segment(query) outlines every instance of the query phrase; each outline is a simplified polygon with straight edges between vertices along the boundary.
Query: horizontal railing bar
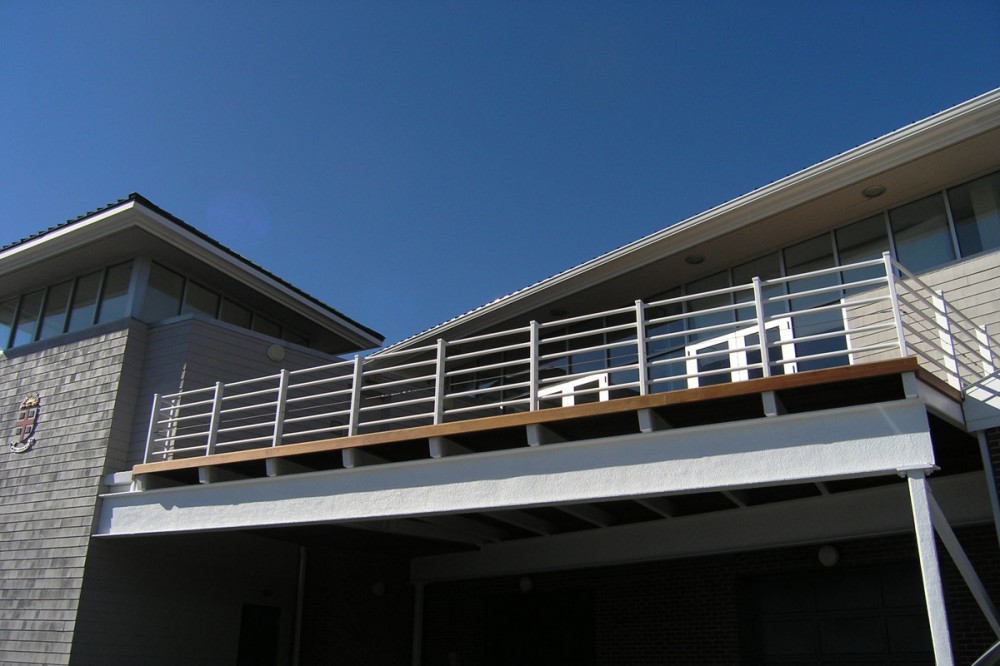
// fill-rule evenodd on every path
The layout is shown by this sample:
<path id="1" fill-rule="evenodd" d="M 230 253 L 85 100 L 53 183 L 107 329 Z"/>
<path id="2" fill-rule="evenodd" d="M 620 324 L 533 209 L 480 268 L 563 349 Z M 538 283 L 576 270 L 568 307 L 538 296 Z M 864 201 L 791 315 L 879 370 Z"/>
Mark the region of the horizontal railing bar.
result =
<path id="1" fill-rule="evenodd" d="M 424 403 L 429 402 L 433 402 L 434 398 L 432 395 L 427 397 L 424 397 L 398 401 L 376 405 L 369 405 L 360 407 L 359 412 L 364 413 L 384 409 L 388 407 L 400 407 Z"/>
<path id="2" fill-rule="evenodd" d="M 343 431 L 349 431 L 349 425 L 339 425 L 337 426 L 330 426 L 321 428 L 299 431 L 285 432 L 283 437 L 288 438 L 298 437 L 320 433 Z"/>
<path id="3" fill-rule="evenodd" d="M 348 368 L 353 365 L 353 360 L 346 360 L 324 365 L 316 366 L 289 371 L 289 376 L 295 376 L 325 371 L 331 369 L 344 367 Z"/>
<path id="4" fill-rule="evenodd" d="M 341 416 L 346 416 L 350 414 L 350 409 L 347 409 L 330 412 L 326 412 L 315 414 L 298 416 L 284 419 L 285 425 L 291 424 L 319 419 L 329 418 Z"/>
<path id="5" fill-rule="evenodd" d="M 344 382 L 348 385 L 345 390 L 350 391 L 351 384 L 353 383 L 353 377 L 349 375 L 313 380 L 305 382 L 298 382 L 294 383 L 290 382 L 288 386 L 288 391 L 299 390 L 310 387 L 339 382 Z"/>
<path id="6" fill-rule="evenodd" d="M 431 381 L 434 379 L 435 375 L 423 375 L 416 377 L 406 378 L 364 385 L 361 390 L 365 392 L 378 392 L 386 388 L 401 386 L 410 386 L 414 390 L 433 390 L 433 385 L 429 386 L 415 386 L 416 383 Z"/>
<path id="7" fill-rule="evenodd" d="M 769 286 L 786 284 L 790 282 L 839 273 L 848 270 L 884 265 L 883 259 L 878 259 L 866 260 L 846 265 L 830 267 L 788 276 L 772 278 L 765 280 L 761 280 L 761 285 L 763 289 Z"/>
<path id="8" fill-rule="evenodd" d="M 455 414 L 467 413 L 474 411 L 481 411 L 487 409 L 492 409 L 527 404 L 531 401 L 529 397 L 512 399 L 500 402 L 459 407 L 448 409 L 446 413 L 450 415 Z"/>
<path id="9" fill-rule="evenodd" d="M 275 374 L 259 377 L 226 383 L 226 388 L 231 388 L 253 384 L 271 380 L 276 380 L 280 378 L 281 374 Z"/>
<path id="10" fill-rule="evenodd" d="M 288 405 L 296 404 L 306 402 L 311 402 L 327 398 L 335 397 L 348 394 L 352 391 L 348 389 L 346 390 L 341 390 L 295 397 L 286 399 L 285 404 Z"/>
<path id="11" fill-rule="evenodd" d="M 272 441 L 272 435 L 267 435 L 265 436 L 255 437 L 223 442 L 216 442 L 216 448 L 231 447 L 250 443 L 261 442 L 268 442 Z"/>
<path id="12" fill-rule="evenodd" d="M 631 305 L 614 309 L 597 312 L 544 322 L 539 324 L 539 329 L 562 327 L 585 321 L 635 312 L 635 306 Z"/>
<path id="13" fill-rule="evenodd" d="M 366 377 L 390 373 L 397 373 L 404 370 L 432 365 L 436 364 L 436 359 L 428 359 L 405 364 L 374 368 L 369 370 L 364 370 L 362 374 Z"/>
<path id="14" fill-rule="evenodd" d="M 445 355 L 448 363 L 457 362 L 484 356 L 530 348 L 530 342 L 526 341 L 483 350 L 477 350 L 469 352 L 450 354 Z"/>
<path id="15" fill-rule="evenodd" d="M 259 422 L 235 426 L 220 427 L 217 431 L 219 434 L 243 431 L 256 428 L 273 428 L 274 424 L 274 420 L 267 422 Z"/>
<path id="16" fill-rule="evenodd" d="M 414 414 L 369 421 L 365 421 L 360 424 L 362 426 L 371 426 L 382 425 L 395 422 L 431 419 L 434 414 L 428 413 L 426 414 Z"/>
<path id="17" fill-rule="evenodd" d="M 468 390 L 464 391 L 451 393 L 451 392 L 445 394 L 445 399 L 455 398 L 473 397 L 487 393 L 510 390 L 521 388 L 526 388 L 530 386 L 530 382 L 525 381 L 521 382 L 506 384 L 499 384 L 494 386 Z"/>

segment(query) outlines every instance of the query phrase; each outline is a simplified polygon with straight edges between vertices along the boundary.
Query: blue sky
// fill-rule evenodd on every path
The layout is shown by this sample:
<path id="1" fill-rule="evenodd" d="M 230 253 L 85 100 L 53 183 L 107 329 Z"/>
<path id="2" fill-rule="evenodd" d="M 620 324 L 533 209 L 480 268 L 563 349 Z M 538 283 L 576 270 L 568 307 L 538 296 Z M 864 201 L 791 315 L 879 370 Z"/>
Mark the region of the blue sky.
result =
<path id="1" fill-rule="evenodd" d="M 0 245 L 136 192 L 394 341 L 1000 85 L 1000 4 L 994 0 L 829 2 L 519 2 L 89 2 L 0 0 Z"/>

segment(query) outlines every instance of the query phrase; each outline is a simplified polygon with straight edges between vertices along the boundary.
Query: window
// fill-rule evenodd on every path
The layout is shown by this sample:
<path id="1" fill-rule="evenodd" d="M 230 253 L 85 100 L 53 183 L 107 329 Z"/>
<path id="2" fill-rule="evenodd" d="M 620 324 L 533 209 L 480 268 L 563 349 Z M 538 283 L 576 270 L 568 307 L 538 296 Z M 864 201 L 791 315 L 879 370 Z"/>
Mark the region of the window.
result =
<path id="1" fill-rule="evenodd" d="M 66 329 L 68 331 L 77 331 L 93 325 L 96 317 L 98 297 L 102 274 L 100 270 L 77 278 L 69 319 Z"/>
<path id="2" fill-rule="evenodd" d="M 14 319 L 18 301 L 17 297 L 0 302 L 0 346 L 7 348 L 13 328 Z"/>
<path id="3" fill-rule="evenodd" d="M 840 265 L 846 265 L 880 258 L 883 253 L 889 250 L 889 242 L 885 219 L 883 213 L 840 228 L 835 231 L 835 235 Z M 845 271 L 842 275 L 844 282 L 855 282 L 882 276 L 886 273 L 880 265 L 866 268 Z M 865 289 L 860 287 L 857 291 Z"/>
<path id="4" fill-rule="evenodd" d="M 97 322 L 102 323 L 119 319 L 127 315 L 129 289 L 132 263 L 129 262 L 115 266 L 109 267 L 106 272 L 98 314 Z"/>
<path id="5" fill-rule="evenodd" d="M 800 338 L 817 336 L 818 338 L 795 343 L 795 358 L 824 355 L 824 357 L 802 360 L 797 363 L 799 370 L 811 370 L 847 364 L 847 358 L 843 356 L 825 356 L 830 353 L 846 349 L 846 343 L 842 335 L 827 336 L 843 329 L 843 314 L 838 310 L 807 312 L 793 317 L 793 328 L 795 337 Z M 824 234 L 784 249 L 786 275 L 797 275 L 835 266 L 831 234 Z M 832 290 L 819 293 L 807 293 L 837 285 L 840 281 L 837 272 L 797 280 L 789 284 L 790 294 L 801 293 L 806 294 L 790 300 L 790 311 L 803 312 L 838 301 L 841 297 L 841 290 Z"/>
<path id="6" fill-rule="evenodd" d="M 12 346 L 22 345 L 34 341 L 38 322 L 40 317 L 45 290 L 39 290 L 22 296 L 18 311 L 14 331 Z"/>
<path id="7" fill-rule="evenodd" d="M 947 191 L 950 202 L 961 254 L 965 256 L 1000 247 L 1000 171 Z"/>
<path id="8" fill-rule="evenodd" d="M 214 318 L 217 316 L 219 309 L 219 296 L 213 292 L 189 280 L 185 292 L 184 303 L 181 310 L 182 314 L 197 312 L 202 313 Z"/>
<path id="9" fill-rule="evenodd" d="M 219 313 L 219 317 L 221 321 L 249 329 L 251 325 L 251 311 L 227 299 L 223 299 Z"/>
<path id="10" fill-rule="evenodd" d="M 184 283 L 184 277 L 154 262 L 151 266 L 142 309 L 142 319 L 152 322 L 179 315 Z"/>
<path id="11" fill-rule="evenodd" d="M 63 333 L 65 329 L 69 307 L 69 300 L 73 282 L 68 281 L 49 288 L 49 292 L 46 300 L 38 339 L 46 339 Z"/>
<path id="12" fill-rule="evenodd" d="M 278 338 L 280 337 L 281 328 L 279 324 L 260 315 L 254 314 L 253 321 L 252 330 L 259 332 L 271 337 Z"/>
<path id="13" fill-rule="evenodd" d="M 956 259 L 949 228 L 944 199 L 940 194 L 936 194 L 889 211 L 889 215 L 896 248 L 897 260 L 910 271 L 921 272 Z"/>

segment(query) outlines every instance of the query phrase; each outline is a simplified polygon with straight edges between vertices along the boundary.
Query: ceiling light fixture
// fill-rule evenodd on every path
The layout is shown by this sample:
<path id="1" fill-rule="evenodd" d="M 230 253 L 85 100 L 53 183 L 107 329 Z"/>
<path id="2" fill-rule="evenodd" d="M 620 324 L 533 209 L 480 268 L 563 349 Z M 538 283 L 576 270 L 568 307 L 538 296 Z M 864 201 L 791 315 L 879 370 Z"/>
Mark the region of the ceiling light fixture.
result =
<path id="1" fill-rule="evenodd" d="M 872 185 L 862 190 L 862 195 L 866 198 L 871 199 L 876 198 L 884 194 L 886 190 L 885 186 L 881 185 Z"/>

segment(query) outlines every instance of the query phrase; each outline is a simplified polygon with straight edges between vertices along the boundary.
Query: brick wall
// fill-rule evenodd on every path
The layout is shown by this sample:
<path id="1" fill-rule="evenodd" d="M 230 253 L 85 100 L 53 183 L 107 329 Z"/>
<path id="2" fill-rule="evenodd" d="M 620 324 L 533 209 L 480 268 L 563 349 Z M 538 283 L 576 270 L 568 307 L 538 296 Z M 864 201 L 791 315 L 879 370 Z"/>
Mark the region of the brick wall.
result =
<path id="1" fill-rule="evenodd" d="M 531 575 L 531 595 L 557 590 L 589 589 L 593 591 L 596 665 L 603 666 L 741 664 L 741 584 L 747 577 L 786 572 L 821 570 L 815 545 L 791 548 L 567 572 Z M 485 580 L 436 584 L 426 587 L 424 665 L 454 664 L 476 666 L 484 663 L 490 615 L 485 602 L 499 594 L 522 594 L 518 576 Z M 993 641 L 991 633 L 943 548 L 939 547 L 957 663 L 972 663 Z M 912 535 L 835 543 L 840 553 L 839 567 L 856 567 L 917 560 L 916 547 Z M 995 600 L 1000 598 L 1000 559 L 992 525 L 957 530 L 961 541 Z"/>

